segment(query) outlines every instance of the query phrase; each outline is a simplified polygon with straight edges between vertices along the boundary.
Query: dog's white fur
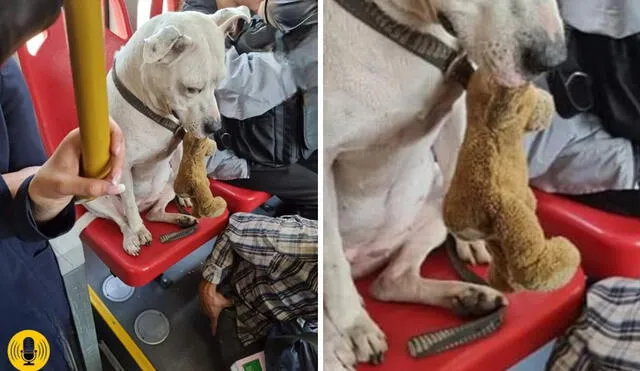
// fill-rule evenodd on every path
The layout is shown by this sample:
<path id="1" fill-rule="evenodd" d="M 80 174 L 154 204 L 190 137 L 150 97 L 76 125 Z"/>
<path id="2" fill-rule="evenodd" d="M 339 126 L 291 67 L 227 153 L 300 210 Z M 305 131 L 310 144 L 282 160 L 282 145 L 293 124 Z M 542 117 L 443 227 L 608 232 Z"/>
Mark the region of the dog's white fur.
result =
<path id="1" fill-rule="evenodd" d="M 186 130 L 202 137 L 221 121 L 214 94 L 216 84 L 226 76 L 224 40 L 226 33 L 233 31 L 239 19 L 250 20 L 249 8 L 243 7 L 223 9 L 210 16 L 195 12 L 171 12 L 156 17 L 145 23 L 116 55 L 116 65 L 118 77 L 133 94 L 155 113 L 180 123 Z M 194 217 L 165 212 L 166 205 L 175 198 L 173 184 L 182 155 L 182 144 L 173 137 L 171 132 L 139 112 L 124 99 L 114 85 L 110 70 L 107 79 L 110 116 L 118 123 L 124 134 L 126 150 L 126 158 L 122 174 L 122 182 L 126 187 L 123 195 L 98 198 L 85 204 L 89 211 L 96 216 L 110 219 L 118 225 L 123 235 L 123 246 L 126 252 L 132 255 L 139 255 L 140 246 L 151 241 L 152 236 L 143 223 L 140 212 L 146 213 L 146 220 L 186 225 L 196 223 Z"/>
<path id="2" fill-rule="evenodd" d="M 324 271 L 324 312 L 325 370 L 351 369 L 356 362 L 364 362 L 387 349 L 385 336 L 362 306 L 352 279 L 384 268 L 372 286 L 372 295 L 381 300 L 413 302 L 439 306 L 463 312 L 481 313 L 494 309 L 503 294 L 489 288 L 456 281 L 442 281 L 420 278 L 420 266 L 429 253 L 443 242 L 447 232 L 441 216 L 441 202 L 454 169 L 458 150 L 464 134 L 466 115 L 462 88 L 444 80 L 440 71 L 356 19 L 331 0 L 326 0 L 324 10 Z M 534 42 L 539 48 L 555 42 L 561 45 L 563 36 L 556 0 L 374 0 L 394 20 L 420 31 L 433 33 L 452 46 L 464 48 L 475 62 L 488 68 L 506 85 L 516 85 L 532 76 L 520 62 L 523 44 Z M 482 242 L 466 243 L 458 241 L 457 250 L 461 258 L 472 263 L 486 263 L 491 259 Z M 436 21 L 437 12 L 444 13 L 454 26 L 458 39 L 451 38 Z"/>

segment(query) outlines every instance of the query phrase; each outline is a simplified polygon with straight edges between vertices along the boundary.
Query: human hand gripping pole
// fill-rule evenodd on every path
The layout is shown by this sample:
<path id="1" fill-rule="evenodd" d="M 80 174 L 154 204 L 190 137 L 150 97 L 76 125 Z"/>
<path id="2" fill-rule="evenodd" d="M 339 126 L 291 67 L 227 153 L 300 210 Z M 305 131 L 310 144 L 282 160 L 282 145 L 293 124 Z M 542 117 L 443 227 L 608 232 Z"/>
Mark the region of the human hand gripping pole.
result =
<path id="1" fill-rule="evenodd" d="M 86 201 L 99 196 L 121 194 L 125 187 L 120 183 L 121 171 L 124 160 L 124 142 L 122 133 L 117 125 L 109 119 L 107 100 L 106 75 L 104 55 L 104 36 L 101 6 L 102 0 L 66 0 L 64 4 L 65 20 L 73 74 L 75 97 L 80 127 L 68 134 L 50 158 L 35 175 L 29 187 L 29 194 L 34 204 L 34 218 L 39 222 L 50 220 L 71 201 L 73 197 Z"/>

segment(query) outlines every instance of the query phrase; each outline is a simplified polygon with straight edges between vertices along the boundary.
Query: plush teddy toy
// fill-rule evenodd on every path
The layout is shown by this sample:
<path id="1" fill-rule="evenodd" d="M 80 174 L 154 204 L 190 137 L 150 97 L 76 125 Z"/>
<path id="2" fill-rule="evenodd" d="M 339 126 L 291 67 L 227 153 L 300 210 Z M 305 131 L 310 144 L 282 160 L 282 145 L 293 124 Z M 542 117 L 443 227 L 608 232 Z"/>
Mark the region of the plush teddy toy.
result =
<path id="1" fill-rule="evenodd" d="M 220 197 L 214 197 L 210 189 L 210 183 L 207 176 L 206 163 L 206 156 L 210 156 L 214 154 L 216 146 L 214 141 L 206 137 L 202 139 L 196 137 L 189 133 L 186 133 L 183 140 L 183 154 L 178 173 L 174 183 L 174 191 L 179 197 L 190 198 L 193 204 L 192 215 L 197 218 L 206 217 L 218 217 L 223 213 L 227 206 L 226 201 Z"/>
<path id="2" fill-rule="evenodd" d="M 500 85 L 485 71 L 476 71 L 472 77 L 467 91 L 467 128 L 452 181 L 444 202 L 443 212 L 445 223 L 451 232 L 460 239 L 469 241 L 484 239 L 493 259 L 489 271 L 489 283 L 497 289 L 507 292 L 518 290 L 549 291 L 564 286 L 574 275 L 580 263 L 579 251 L 564 237 L 556 237 L 546 240 L 535 213 L 536 201 L 528 183 L 527 163 L 522 142 L 524 132 L 542 130 L 549 125 L 554 111 L 553 99 L 548 93 L 529 83 L 523 86 L 509 88 Z"/>

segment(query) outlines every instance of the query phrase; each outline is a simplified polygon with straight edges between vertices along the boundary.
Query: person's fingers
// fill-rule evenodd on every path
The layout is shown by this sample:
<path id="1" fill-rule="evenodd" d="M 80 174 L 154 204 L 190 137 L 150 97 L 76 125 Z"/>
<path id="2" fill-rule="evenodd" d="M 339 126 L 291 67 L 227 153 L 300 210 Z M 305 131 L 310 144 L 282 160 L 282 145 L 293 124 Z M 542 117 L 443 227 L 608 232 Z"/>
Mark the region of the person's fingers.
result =
<path id="1" fill-rule="evenodd" d="M 52 159 L 61 160 L 64 164 L 72 160 L 75 161 L 80 158 L 82 151 L 82 143 L 80 133 L 78 127 L 68 133 L 62 140 L 52 155 Z"/>
<path id="2" fill-rule="evenodd" d="M 233 306 L 233 302 L 225 297 L 221 294 L 220 293 L 221 302 L 220 300 L 219 306 L 222 308 L 227 308 Z"/>
<path id="3" fill-rule="evenodd" d="M 125 156 L 125 152 L 124 137 L 121 130 L 117 124 L 110 118 L 111 140 L 111 145 L 110 150 L 111 154 L 111 158 L 110 162 L 111 166 L 111 173 L 109 179 L 114 184 L 118 184 L 120 181 L 122 173 L 122 169 L 124 162 Z"/>
<path id="4" fill-rule="evenodd" d="M 218 319 L 222 309 L 220 308 L 215 308 L 215 309 L 210 317 L 212 335 L 216 336 L 217 329 Z"/>
<path id="5" fill-rule="evenodd" d="M 124 190 L 124 185 L 120 184 L 114 184 L 108 181 L 100 179 L 93 179 L 67 175 L 68 176 L 61 176 L 57 179 L 58 187 L 58 193 L 61 195 L 69 195 L 94 198 L 109 195 L 116 195 L 121 194 Z"/>
<path id="6" fill-rule="evenodd" d="M 213 319 L 212 317 L 210 321 L 211 334 L 214 336 L 216 335 L 217 331 L 217 318 Z"/>

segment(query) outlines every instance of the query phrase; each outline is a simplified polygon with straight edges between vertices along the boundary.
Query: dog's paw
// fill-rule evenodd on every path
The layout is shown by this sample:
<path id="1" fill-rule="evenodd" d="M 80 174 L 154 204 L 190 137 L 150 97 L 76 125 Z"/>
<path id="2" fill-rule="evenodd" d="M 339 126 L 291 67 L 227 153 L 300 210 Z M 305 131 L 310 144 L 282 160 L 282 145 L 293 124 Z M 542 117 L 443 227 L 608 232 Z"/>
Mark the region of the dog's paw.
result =
<path id="1" fill-rule="evenodd" d="M 337 344 L 335 348 L 336 356 L 348 365 L 348 361 L 352 359 L 351 352 L 355 356 L 356 361 L 361 362 L 367 362 L 376 365 L 382 362 L 384 355 L 388 348 L 386 339 L 383 332 L 367 313 L 363 308 L 354 325 L 342 331 L 343 340 L 344 344 Z M 348 351 L 348 344 L 352 345 L 352 352 Z"/>
<path id="2" fill-rule="evenodd" d="M 461 283 L 459 287 L 454 291 L 450 297 L 450 302 L 451 308 L 457 315 L 465 317 L 472 317 L 481 316 L 491 312 L 502 306 L 507 304 L 507 299 L 502 293 L 490 287 L 478 285 Z"/>
<path id="3" fill-rule="evenodd" d="M 132 256 L 138 256 L 140 251 L 140 245 L 138 236 L 135 234 L 131 233 L 124 236 L 123 241 L 123 247 L 126 253 Z"/>
<path id="4" fill-rule="evenodd" d="M 486 247 L 484 240 L 479 240 L 470 242 L 458 239 L 456 239 L 456 248 L 458 256 L 461 260 L 468 263 L 473 265 L 482 264 L 488 264 L 492 262 L 492 258 Z"/>
<path id="5" fill-rule="evenodd" d="M 126 233 L 123 238 L 123 246 L 125 251 L 130 255 L 135 256 L 139 255 L 140 247 L 150 245 L 152 241 L 152 236 L 146 227 L 142 226 L 137 232 L 133 233 Z"/>
<path id="6" fill-rule="evenodd" d="M 325 315 L 324 334 L 324 368 L 326 370 L 335 370 L 342 371 L 346 370 L 351 371 L 355 371 L 355 367 L 357 362 L 353 347 L 349 339 L 344 337 L 336 331 L 334 326 Z"/>
<path id="7" fill-rule="evenodd" d="M 193 206 L 192 202 L 190 198 L 186 197 L 177 196 L 177 200 L 178 204 L 184 208 L 192 208 Z"/>
<path id="8" fill-rule="evenodd" d="M 355 371 L 356 361 L 356 357 L 353 349 L 349 344 L 349 340 L 339 337 L 331 340 L 331 345 L 325 349 L 324 356 L 324 370 L 351 371 Z"/>
<path id="9" fill-rule="evenodd" d="M 152 240 L 152 234 L 149 232 L 147 228 L 143 226 L 143 227 L 138 230 L 136 234 L 138 238 L 139 244 L 139 246 L 147 246 L 151 244 Z"/>
<path id="10" fill-rule="evenodd" d="M 198 219 L 190 215 L 182 215 L 177 218 L 177 225 L 181 227 L 182 228 L 187 228 L 192 226 L 198 223 Z"/>

